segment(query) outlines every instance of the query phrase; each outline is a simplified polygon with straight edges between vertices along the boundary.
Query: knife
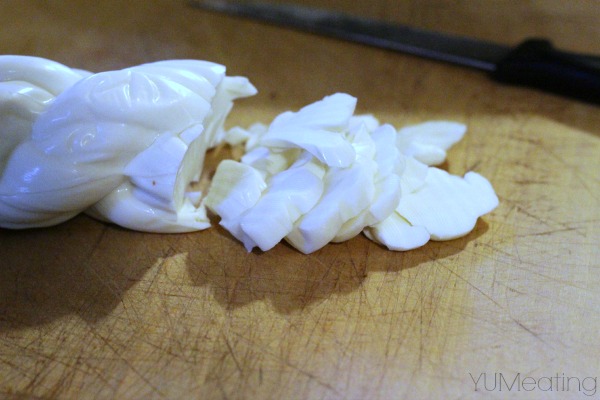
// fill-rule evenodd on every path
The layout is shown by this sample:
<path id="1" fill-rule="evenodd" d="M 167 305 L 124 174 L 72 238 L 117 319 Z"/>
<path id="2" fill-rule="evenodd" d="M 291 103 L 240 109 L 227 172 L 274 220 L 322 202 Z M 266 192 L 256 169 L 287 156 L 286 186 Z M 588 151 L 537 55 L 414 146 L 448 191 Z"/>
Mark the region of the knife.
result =
<path id="1" fill-rule="evenodd" d="M 600 56 L 573 53 L 555 49 L 551 42 L 542 38 L 531 38 L 514 47 L 499 44 L 483 40 L 431 31 L 355 16 L 334 11 L 290 4 L 277 4 L 222 0 L 190 0 L 190 4 L 195 7 L 236 16 L 245 17 L 296 29 L 396 51 L 485 71 L 495 80 L 502 83 L 526 86 L 600 105 Z"/>

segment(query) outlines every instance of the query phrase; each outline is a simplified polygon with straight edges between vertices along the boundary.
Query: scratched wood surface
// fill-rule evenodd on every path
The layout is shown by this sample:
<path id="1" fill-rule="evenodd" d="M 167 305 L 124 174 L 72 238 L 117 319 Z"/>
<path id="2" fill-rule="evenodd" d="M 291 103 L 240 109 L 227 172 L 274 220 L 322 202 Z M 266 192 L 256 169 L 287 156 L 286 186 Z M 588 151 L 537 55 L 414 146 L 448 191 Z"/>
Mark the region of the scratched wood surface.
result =
<path id="1" fill-rule="evenodd" d="M 206 59 L 227 64 L 230 74 L 247 75 L 259 89 L 258 96 L 237 103 L 229 125 L 264 121 L 340 90 L 359 98 L 359 111 L 372 113 L 395 126 L 442 117 L 467 123 L 470 132 L 450 153 L 445 167 L 457 175 L 474 169 L 490 179 L 501 200 L 499 208 L 481 220 L 469 236 L 403 253 L 390 252 L 361 237 L 304 256 L 283 243 L 267 253 L 248 253 L 219 226 L 194 234 L 158 235 L 130 232 L 81 216 L 57 227 L 26 231 L 0 230 L 0 396 L 59 398 L 339 399 L 510 398 L 588 398 L 600 373 L 600 303 L 599 226 L 600 114 L 597 107 L 525 89 L 497 85 L 478 72 L 194 10 L 179 1 L 4 1 L 0 18 L 0 53 L 41 55 L 73 66 L 98 71 L 162 59 L 181 58 Z M 441 29 L 512 42 L 531 33 L 544 34 L 578 50 L 600 53 L 598 27 L 599 13 L 594 1 L 571 2 L 567 13 L 561 0 L 520 2 L 517 14 L 508 12 L 515 2 L 438 2 L 456 17 L 438 20 Z M 372 9 L 375 14 L 404 19 L 432 27 L 441 14 L 435 2 L 407 2 L 398 10 L 391 1 L 380 1 Z M 537 378 L 538 387 L 516 386 L 499 391 L 492 379 L 498 377 L 511 381 L 515 376 Z M 577 377 L 584 386 L 549 387 L 542 377 Z M 360 3 L 331 2 L 352 11 Z"/>

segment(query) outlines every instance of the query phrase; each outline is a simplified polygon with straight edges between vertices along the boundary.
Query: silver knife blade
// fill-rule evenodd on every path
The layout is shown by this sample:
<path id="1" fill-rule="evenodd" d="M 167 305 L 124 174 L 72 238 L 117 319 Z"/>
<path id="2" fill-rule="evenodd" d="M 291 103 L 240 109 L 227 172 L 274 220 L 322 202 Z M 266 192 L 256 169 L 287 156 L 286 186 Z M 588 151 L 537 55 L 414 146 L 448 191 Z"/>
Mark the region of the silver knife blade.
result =
<path id="1" fill-rule="evenodd" d="M 497 63 L 505 58 L 512 51 L 510 47 L 487 41 L 425 30 L 378 20 L 369 19 L 334 11 L 290 4 L 274 4 L 263 2 L 253 2 L 218 0 L 193 0 L 189 2 L 194 6 L 212 11 L 249 18 L 310 32 L 378 47 L 491 72 L 496 70 Z"/>

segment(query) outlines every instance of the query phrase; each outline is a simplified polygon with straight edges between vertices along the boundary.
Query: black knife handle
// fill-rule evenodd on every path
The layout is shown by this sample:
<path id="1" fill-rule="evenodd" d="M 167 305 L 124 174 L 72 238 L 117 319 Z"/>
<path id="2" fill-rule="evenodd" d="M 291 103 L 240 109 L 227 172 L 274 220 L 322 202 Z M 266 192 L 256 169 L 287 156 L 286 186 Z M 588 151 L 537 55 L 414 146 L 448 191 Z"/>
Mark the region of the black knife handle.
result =
<path id="1" fill-rule="evenodd" d="M 505 83 L 529 86 L 592 103 L 600 104 L 600 57 L 564 52 L 555 49 L 549 41 L 542 39 L 529 39 L 518 46 L 497 64 L 496 70 L 491 74 L 495 80 Z"/>

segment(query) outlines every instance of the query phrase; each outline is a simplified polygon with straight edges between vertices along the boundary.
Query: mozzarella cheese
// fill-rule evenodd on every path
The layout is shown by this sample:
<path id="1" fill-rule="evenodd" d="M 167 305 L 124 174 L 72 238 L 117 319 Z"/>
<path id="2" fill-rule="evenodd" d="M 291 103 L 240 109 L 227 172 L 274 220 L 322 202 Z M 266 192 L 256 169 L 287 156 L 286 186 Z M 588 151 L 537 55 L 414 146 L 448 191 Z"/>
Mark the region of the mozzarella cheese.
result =
<path id="1" fill-rule="evenodd" d="M 243 243 L 248 251 L 258 246 L 262 251 L 270 249 L 283 239 L 303 253 L 313 253 L 330 242 L 343 242 L 363 232 L 370 239 L 392 250 L 409 250 L 423 245 L 430 240 L 449 240 L 466 234 L 472 230 L 477 219 L 495 208 L 499 201 L 490 183 L 476 172 L 468 172 L 463 179 L 432 166 L 443 163 L 449 148 L 463 137 L 467 128 L 459 123 L 447 121 L 431 121 L 397 130 L 389 124 L 381 124 L 371 115 L 354 115 L 356 99 L 346 94 L 337 93 L 294 112 L 285 112 L 276 117 L 270 125 L 254 125 L 246 131 L 239 127 L 232 128 L 230 136 L 236 144 L 245 143 L 247 151 L 237 168 L 244 168 L 244 174 L 256 176 L 252 181 L 244 180 L 244 185 L 230 185 L 240 173 L 219 169 L 212 182 L 207 206 L 221 218 L 221 224 Z M 251 199 L 240 213 L 234 212 L 239 202 L 228 203 L 238 197 Z M 235 187 L 230 196 L 222 194 L 227 187 Z M 306 164 L 313 167 L 311 172 L 305 170 Z"/>
<path id="2" fill-rule="evenodd" d="M 496 208 L 499 201 L 489 181 L 473 171 L 460 178 L 435 167 L 446 159 L 447 150 L 464 136 L 467 127 L 451 121 L 431 121 L 399 129 L 380 123 L 373 115 L 355 115 L 356 98 L 339 92 L 295 111 L 283 112 L 268 125 L 257 123 L 246 129 L 237 126 L 225 132 L 223 125 L 235 99 L 256 94 L 256 90 L 246 78 L 226 76 L 225 66 L 205 61 L 181 60 L 164 61 L 95 74 L 41 58 L 0 55 L 0 227 L 16 229 L 54 225 L 81 213 L 131 229 L 152 232 L 183 232 L 200 230 L 211 226 L 206 208 L 220 217 L 220 224 L 244 244 L 248 252 L 256 247 L 265 252 L 284 240 L 305 254 L 315 252 L 330 242 L 343 242 L 361 233 L 391 250 L 409 250 L 423 245 L 430 240 L 448 240 L 465 235 L 473 229 L 478 218 Z M 219 164 L 206 197 L 192 187 L 200 178 L 206 151 L 222 142 L 244 146 L 245 153 L 240 160 L 224 160 Z"/>
<path id="3" fill-rule="evenodd" d="M 198 196 L 190 190 L 190 183 L 199 178 L 206 150 L 224 139 L 223 122 L 230 110 L 234 99 L 251 95 L 257 92 L 246 78 L 225 76 L 225 67 L 205 61 L 177 60 L 157 62 L 120 70 L 93 74 L 75 70 L 45 59 L 17 56 L 2 56 L 0 60 L 0 118 L 2 122 L 2 167 L 0 182 L 0 227 L 23 228 L 53 225 L 84 211 L 95 217 L 137 230 L 157 232 L 182 232 L 206 228 L 210 225 L 203 205 L 193 203 Z"/>

